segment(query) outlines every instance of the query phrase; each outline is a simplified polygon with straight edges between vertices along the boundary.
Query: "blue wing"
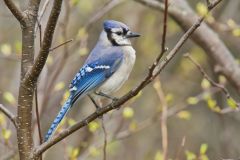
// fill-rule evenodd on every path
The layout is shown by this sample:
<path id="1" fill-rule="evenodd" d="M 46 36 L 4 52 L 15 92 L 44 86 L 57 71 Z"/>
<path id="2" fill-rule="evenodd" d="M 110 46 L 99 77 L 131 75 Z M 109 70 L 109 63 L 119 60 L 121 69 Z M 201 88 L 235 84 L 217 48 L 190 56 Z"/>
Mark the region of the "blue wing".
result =
<path id="1" fill-rule="evenodd" d="M 93 89 L 99 86 L 100 85 L 117 70 L 122 61 L 123 57 L 121 53 L 117 54 L 115 54 L 112 56 L 102 57 L 97 60 L 88 62 L 88 63 L 83 66 L 72 81 L 70 85 L 70 95 L 67 100 L 64 104 L 56 117 L 50 127 L 46 135 L 45 136 L 45 141 L 46 141 L 51 137 L 62 120 L 72 106 L 75 101 L 81 96 L 85 95 L 86 94 Z"/>
<path id="2" fill-rule="evenodd" d="M 114 56 L 106 58 L 101 58 L 97 60 L 90 63 L 84 65 L 76 75 L 72 82 L 71 81 L 70 87 L 71 95 L 73 96 L 72 103 L 73 104 L 80 96 L 85 95 L 85 94 L 101 85 L 102 83 L 116 71 L 121 63 L 123 58 L 122 54 L 115 54 Z"/>

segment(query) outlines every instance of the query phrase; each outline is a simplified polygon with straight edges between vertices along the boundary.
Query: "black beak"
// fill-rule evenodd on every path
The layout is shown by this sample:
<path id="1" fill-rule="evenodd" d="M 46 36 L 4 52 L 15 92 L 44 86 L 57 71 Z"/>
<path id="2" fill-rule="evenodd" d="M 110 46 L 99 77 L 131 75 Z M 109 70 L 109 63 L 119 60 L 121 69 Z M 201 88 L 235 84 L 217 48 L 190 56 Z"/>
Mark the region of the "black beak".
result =
<path id="1" fill-rule="evenodd" d="M 126 38 L 132 38 L 139 37 L 142 36 L 138 33 L 133 32 L 129 31 L 126 35 Z"/>

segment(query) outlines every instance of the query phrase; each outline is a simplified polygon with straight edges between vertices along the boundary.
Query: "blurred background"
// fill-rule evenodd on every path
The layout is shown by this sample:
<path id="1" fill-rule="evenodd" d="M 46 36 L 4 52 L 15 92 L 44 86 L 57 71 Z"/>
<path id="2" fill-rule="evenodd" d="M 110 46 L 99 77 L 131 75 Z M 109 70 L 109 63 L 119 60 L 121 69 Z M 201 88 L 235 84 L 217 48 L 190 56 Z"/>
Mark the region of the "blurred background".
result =
<path id="1" fill-rule="evenodd" d="M 121 108 L 104 115 L 104 121 L 108 139 L 107 152 L 108 160 L 161 160 L 163 155 L 162 139 L 167 138 L 167 154 L 169 159 L 186 159 L 190 160 L 199 159 L 205 160 L 236 159 L 240 158 L 240 117 L 238 112 L 221 114 L 220 110 L 237 107 L 217 88 L 212 86 L 189 60 L 183 57 L 183 54 L 188 53 L 203 67 L 208 75 L 215 81 L 224 85 L 236 101 L 240 99 L 235 89 L 224 76 L 214 72 L 215 65 L 212 60 L 204 50 L 189 39 L 176 56 L 155 81 L 146 87 L 137 97 L 132 99 Z M 137 59 L 132 73 L 126 84 L 113 96 L 120 97 L 133 88 L 137 86 L 147 74 L 148 68 L 153 62 L 161 49 L 161 41 L 163 16 L 161 11 L 157 11 L 132 0 L 65 0 L 55 34 L 50 54 L 45 67 L 38 82 L 38 105 L 40 109 L 41 127 L 42 134 L 45 134 L 68 94 L 68 86 L 72 78 L 82 65 L 87 56 L 95 44 L 102 29 L 103 20 L 110 19 L 116 20 L 126 23 L 133 31 L 141 33 L 141 37 L 132 41 L 132 45 L 136 49 Z M 19 25 L 1 0 L 0 8 L 0 104 L 3 104 L 16 114 L 18 90 L 20 74 L 21 42 L 21 31 Z M 44 155 L 45 159 L 97 160 L 102 159 L 104 138 L 101 119 L 97 119 L 86 127 L 81 129 L 54 146 Z M 225 0 L 206 18 L 209 25 L 225 43 L 239 64 L 240 24 L 240 0 Z M 0 156 L 17 150 L 16 135 L 13 125 L 0 113 Z M 95 109 L 89 98 L 85 97 L 76 103 L 57 131 L 72 125 L 91 114 Z M 170 51 L 184 33 L 176 22 L 169 16 L 167 31 L 166 45 Z M 189 4 L 196 13 L 201 15 L 206 9 L 206 2 L 202 0 L 187 0 Z M 161 120 L 163 101 L 166 102 L 168 115 L 167 119 L 167 137 L 162 135 L 162 124 Z M 52 3 L 49 1 L 40 22 L 43 33 Z M 37 146 L 39 142 L 36 121 L 35 110 L 33 114 L 34 141 Z M 37 31 L 36 40 L 36 56 L 39 48 L 39 28 L 35 27 Z M 28 1 L 15 1 L 24 10 Z M 43 8 L 46 1 L 42 0 L 41 7 Z M 220 30 L 218 26 L 223 26 L 226 30 Z M 104 105 L 111 101 L 103 100 Z M 63 42 L 67 43 L 59 47 Z M 12 155 L 12 159 L 18 158 Z"/>

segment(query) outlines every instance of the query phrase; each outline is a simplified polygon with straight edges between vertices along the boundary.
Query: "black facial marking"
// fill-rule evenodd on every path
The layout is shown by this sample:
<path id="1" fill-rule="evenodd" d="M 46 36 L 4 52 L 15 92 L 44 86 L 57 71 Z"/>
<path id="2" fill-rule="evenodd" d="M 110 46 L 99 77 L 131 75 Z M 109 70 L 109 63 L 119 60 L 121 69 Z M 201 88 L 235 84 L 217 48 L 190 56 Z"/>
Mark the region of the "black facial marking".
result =
<path id="1" fill-rule="evenodd" d="M 121 35 L 122 33 L 123 32 L 119 31 L 115 33 L 118 35 Z"/>
<path id="2" fill-rule="evenodd" d="M 121 46 L 113 39 L 112 35 L 112 32 L 110 31 L 107 32 L 107 37 L 110 42 L 111 42 L 113 46 Z"/>
<path id="3" fill-rule="evenodd" d="M 125 28 L 123 28 L 123 34 L 126 35 L 129 30 Z"/>

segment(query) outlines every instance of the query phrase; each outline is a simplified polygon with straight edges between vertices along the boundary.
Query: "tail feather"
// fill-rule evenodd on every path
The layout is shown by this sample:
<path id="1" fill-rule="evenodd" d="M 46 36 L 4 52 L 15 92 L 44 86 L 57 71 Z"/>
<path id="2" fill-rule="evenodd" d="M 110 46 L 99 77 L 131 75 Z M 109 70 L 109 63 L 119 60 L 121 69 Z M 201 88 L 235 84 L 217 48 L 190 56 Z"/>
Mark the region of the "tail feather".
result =
<path id="1" fill-rule="evenodd" d="M 66 102 L 64 104 L 59 112 L 57 116 L 54 120 L 49 129 L 46 135 L 45 136 L 45 141 L 46 141 L 53 135 L 57 128 L 60 123 L 65 116 L 68 111 L 71 107 L 72 103 L 71 102 L 72 100 L 71 95 Z"/>

